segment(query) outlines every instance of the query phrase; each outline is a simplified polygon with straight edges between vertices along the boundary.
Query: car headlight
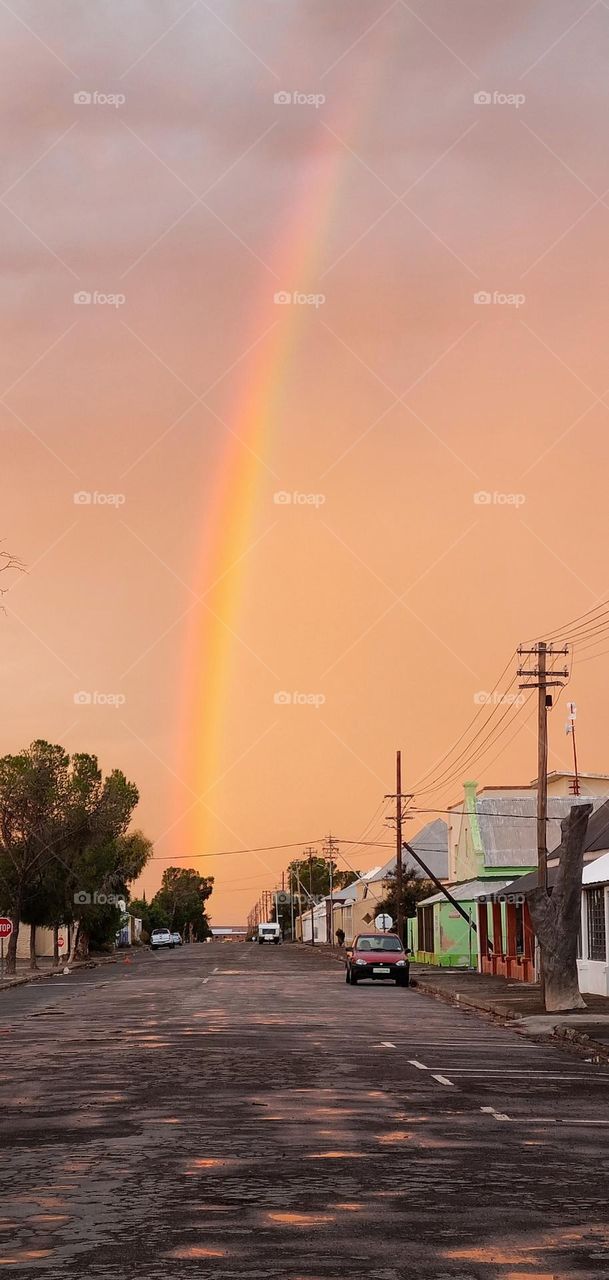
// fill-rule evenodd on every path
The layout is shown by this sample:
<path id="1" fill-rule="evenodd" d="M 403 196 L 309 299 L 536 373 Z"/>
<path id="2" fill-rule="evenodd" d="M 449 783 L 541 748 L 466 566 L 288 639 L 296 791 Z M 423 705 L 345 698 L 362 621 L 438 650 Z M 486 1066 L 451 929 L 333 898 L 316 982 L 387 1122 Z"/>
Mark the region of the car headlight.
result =
<path id="1" fill-rule="evenodd" d="M 362 966 L 366 965 L 366 961 L 361 959 L 358 959 L 355 961 L 356 965 Z"/>
<path id="2" fill-rule="evenodd" d="M 399 960 L 401 961 L 397 961 L 396 964 L 398 966 L 405 966 L 407 962 L 406 960 Z"/>

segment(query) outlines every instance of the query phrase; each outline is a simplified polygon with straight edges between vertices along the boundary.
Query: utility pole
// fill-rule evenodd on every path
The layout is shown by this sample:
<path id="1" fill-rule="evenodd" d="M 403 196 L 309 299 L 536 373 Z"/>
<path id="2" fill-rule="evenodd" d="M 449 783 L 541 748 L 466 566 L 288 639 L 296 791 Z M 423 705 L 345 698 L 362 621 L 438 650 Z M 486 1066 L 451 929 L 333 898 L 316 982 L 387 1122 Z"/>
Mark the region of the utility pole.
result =
<path id="1" fill-rule="evenodd" d="M 537 788 L 537 833 L 538 879 L 539 886 L 547 893 L 548 886 L 547 869 L 547 772 L 548 750 L 547 715 L 548 707 L 552 705 L 552 696 L 547 693 L 548 687 L 562 687 L 569 673 L 567 666 L 561 670 L 552 669 L 548 670 L 548 659 L 557 656 L 567 656 L 569 651 L 566 646 L 557 650 L 543 641 L 539 641 L 532 650 L 519 647 L 518 652 L 519 656 L 535 656 L 537 660 L 534 670 L 518 667 L 518 676 L 526 678 L 526 683 L 519 684 L 521 689 L 538 688 L 538 765 Z M 548 679 L 549 675 L 556 675 L 559 679 Z"/>
<path id="2" fill-rule="evenodd" d="M 311 926 L 311 945 L 315 945 L 314 922 L 314 903 L 312 885 L 312 876 L 313 856 L 317 853 L 315 849 L 309 847 L 303 851 L 306 857 L 308 855 L 309 869 L 309 890 L 310 904 Z"/>
<path id="3" fill-rule="evenodd" d="M 401 941 L 405 944 L 404 929 L 403 896 L 403 876 L 402 853 L 403 845 L 402 826 L 405 815 L 405 811 L 402 806 L 403 801 L 410 802 L 413 798 L 412 794 L 402 793 L 401 760 L 401 752 L 399 749 L 396 753 L 396 794 L 385 795 L 384 799 L 396 799 L 396 811 L 394 816 L 391 820 L 396 822 L 396 885 L 397 907 L 396 912 L 397 918 L 396 925 L 398 935 Z"/>
<path id="4" fill-rule="evenodd" d="M 291 942 L 295 942 L 295 918 L 294 895 L 294 879 L 292 870 L 290 866 L 289 871 L 290 912 L 291 932 Z"/>
<path id="5" fill-rule="evenodd" d="M 334 853 L 338 854 L 338 842 L 330 833 L 326 838 L 323 848 L 323 854 L 328 858 L 329 874 L 330 920 L 330 945 L 334 947 L 333 910 L 333 879 Z"/>

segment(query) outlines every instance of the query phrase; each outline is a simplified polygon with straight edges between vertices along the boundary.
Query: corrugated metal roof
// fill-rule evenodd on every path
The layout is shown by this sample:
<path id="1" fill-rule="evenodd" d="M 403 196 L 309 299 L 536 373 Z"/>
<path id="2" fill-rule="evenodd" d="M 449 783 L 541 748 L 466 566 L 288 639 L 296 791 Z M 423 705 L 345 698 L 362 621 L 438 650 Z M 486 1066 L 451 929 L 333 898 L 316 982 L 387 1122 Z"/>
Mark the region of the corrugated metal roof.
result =
<path id="1" fill-rule="evenodd" d="M 472 880 L 453 885 L 447 885 L 448 890 L 453 898 L 459 901 L 471 901 L 486 895 L 502 892 L 509 885 L 519 881 L 490 878 Z M 427 898 L 418 904 L 419 906 L 430 905 L 440 902 L 448 901 L 443 893 L 438 893 Z"/>
<path id="2" fill-rule="evenodd" d="M 584 849 L 584 860 L 583 883 L 596 883 L 588 878 L 588 873 L 605 860 L 598 855 L 607 850 L 609 845 L 609 801 L 603 800 L 590 816 Z M 548 858 L 548 883 L 551 888 L 555 883 L 561 848 L 560 841 L 557 846 L 552 848 Z M 518 881 L 520 891 L 526 894 L 537 887 L 538 883 L 537 869 Z M 598 803 L 591 798 L 580 797 L 579 802 Z M 570 797 L 570 804 L 575 801 Z"/>
<path id="3" fill-rule="evenodd" d="M 583 885 L 601 884 L 609 882 L 609 851 L 594 860 L 584 867 L 582 881 Z"/>
<path id="4" fill-rule="evenodd" d="M 485 858 L 485 865 L 492 868 L 513 867 L 534 867 L 537 861 L 536 816 L 536 794 L 524 797 L 481 797 L 476 799 L 476 809 Z M 606 804 L 606 797 L 550 797 L 548 802 L 547 847 L 552 850 L 561 842 L 561 819 L 568 814 L 574 803 L 593 803 L 595 810 Z"/>

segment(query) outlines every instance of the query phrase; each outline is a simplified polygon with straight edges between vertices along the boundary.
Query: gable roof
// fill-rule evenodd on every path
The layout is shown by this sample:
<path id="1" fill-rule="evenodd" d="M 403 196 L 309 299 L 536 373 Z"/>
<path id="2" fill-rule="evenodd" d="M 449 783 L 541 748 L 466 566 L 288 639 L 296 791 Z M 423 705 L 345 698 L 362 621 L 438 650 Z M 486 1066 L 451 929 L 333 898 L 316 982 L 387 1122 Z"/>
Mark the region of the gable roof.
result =
<path id="1" fill-rule="evenodd" d="M 452 897 L 457 901 L 461 902 L 474 901 L 486 895 L 500 893 L 514 882 L 510 880 L 494 880 L 490 883 L 488 879 L 474 879 L 447 887 Z M 417 903 L 417 907 L 429 906 L 439 903 L 450 903 L 443 893 L 439 892 Z M 515 882 L 519 885 L 520 881 Z"/>
<path id="2" fill-rule="evenodd" d="M 514 797 L 477 797 L 475 803 L 479 829 L 484 852 L 485 866 L 491 868 L 534 867 L 537 862 L 536 812 L 537 796 L 533 793 L 528 796 Z M 574 803 L 592 803 L 597 811 L 606 806 L 606 797 L 566 796 L 548 798 L 547 846 L 551 850 L 561 843 L 561 819 L 567 815 Z M 609 835 L 609 808 L 606 823 Z"/>
<path id="3" fill-rule="evenodd" d="M 426 825 L 415 835 L 408 842 L 438 879 L 446 879 L 448 875 L 448 828 L 443 819 L 436 819 Z M 369 879 L 376 882 L 384 880 L 396 872 L 396 854 L 391 859 L 382 867 L 377 869 L 374 874 L 370 875 Z M 408 850 L 403 851 L 403 867 L 414 866 L 418 876 L 424 879 L 425 875 L 422 869 L 409 855 Z"/>
<path id="4" fill-rule="evenodd" d="M 609 849 L 609 801 L 596 802 L 598 806 L 590 817 L 584 847 L 584 883 L 594 882 L 589 879 L 587 873 L 587 864 L 591 864 L 589 870 L 595 863 L 605 861 L 598 855 Z M 562 844 L 560 840 L 548 855 L 548 885 L 553 888 L 556 878 Z M 538 874 L 536 870 L 518 880 L 518 892 L 525 894 L 538 887 Z M 569 809 L 573 803 L 595 802 L 589 797 L 569 797 Z"/>

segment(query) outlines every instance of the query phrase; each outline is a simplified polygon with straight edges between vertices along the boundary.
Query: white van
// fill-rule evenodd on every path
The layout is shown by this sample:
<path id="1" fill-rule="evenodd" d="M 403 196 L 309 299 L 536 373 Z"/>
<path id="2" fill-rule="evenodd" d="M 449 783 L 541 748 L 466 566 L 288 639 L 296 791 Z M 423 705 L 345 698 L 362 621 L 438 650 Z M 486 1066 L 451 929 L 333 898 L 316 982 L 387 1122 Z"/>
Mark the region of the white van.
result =
<path id="1" fill-rule="evenodd" d="M 279 923 L 263 923 L 258 926 L 258 931 L 257 940 L 259 945 L 266 943 L 271 943 L 278 945 L 281 940 L 281 929 Z"/>

